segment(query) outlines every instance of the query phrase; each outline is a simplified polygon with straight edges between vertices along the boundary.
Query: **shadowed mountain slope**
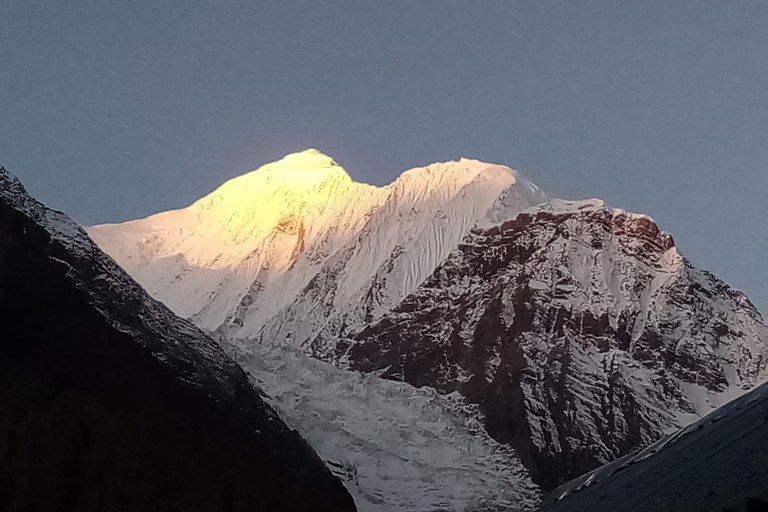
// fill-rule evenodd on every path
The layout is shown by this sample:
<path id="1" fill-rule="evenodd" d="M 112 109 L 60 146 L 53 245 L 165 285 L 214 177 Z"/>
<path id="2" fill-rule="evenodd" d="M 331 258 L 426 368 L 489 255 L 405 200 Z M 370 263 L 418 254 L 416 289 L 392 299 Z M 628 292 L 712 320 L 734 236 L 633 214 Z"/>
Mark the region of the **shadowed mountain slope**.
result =
<path id="1" fill-rule="evenodd" d="M 85 232 L 63 214 L 48 209 L 30 197 L 16 178 L 0 167 L 0 376 L 0 509 L 10 511 L 238 510 L 349 511 L 356 509 L 348 493 L 296 431 L 291 431 L 263 401 L 243 372 L 209 337 L 150 297 L 86 236 Z"/>

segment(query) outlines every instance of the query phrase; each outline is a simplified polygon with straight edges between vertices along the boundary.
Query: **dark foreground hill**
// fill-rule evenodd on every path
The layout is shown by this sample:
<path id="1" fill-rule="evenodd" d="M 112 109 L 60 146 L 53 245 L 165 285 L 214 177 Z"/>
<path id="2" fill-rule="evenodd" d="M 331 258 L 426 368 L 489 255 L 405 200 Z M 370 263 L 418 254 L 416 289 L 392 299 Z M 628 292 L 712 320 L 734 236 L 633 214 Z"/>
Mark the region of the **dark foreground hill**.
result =
<path id="1" fill-rule="evenodd" d="M 355 510 L 351 498 L 310 447 L 266 405 L 239 366 L 227 358 L 209 337 L 150 297 L 107 256 L 102 253 L 75 223 L 31 198 L 16 178 L 0 167 L 0 511 L 42 511 L 261 510 L 338 512 Z"/>

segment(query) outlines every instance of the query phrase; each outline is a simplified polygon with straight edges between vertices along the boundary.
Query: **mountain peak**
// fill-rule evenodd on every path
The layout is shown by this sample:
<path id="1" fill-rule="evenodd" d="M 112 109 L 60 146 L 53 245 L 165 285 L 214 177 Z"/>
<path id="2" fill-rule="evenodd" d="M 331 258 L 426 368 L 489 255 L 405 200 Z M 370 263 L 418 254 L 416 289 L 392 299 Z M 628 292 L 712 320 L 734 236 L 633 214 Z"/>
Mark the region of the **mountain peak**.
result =
<path id="1" fill-rule="evenodd" d="M 264 201 L 276 200 L 277 195 L 283 198 L 293 198 L 302 197 L 313 203 L 324 203 L 339 195 L 344 195 L 344 191 L 354 184 L 350 176 L 334 159 L 313 148 L 290 154 L 278 160 L 265 164 L 254 170 L 231 179 L 209 194 L 196 202 L 197 207 L 207 210 L 213 205 L 225 203 L 235 209 L 254 208 L 264 213 Z"/>
<path id="2" fill-rule="evenodd" d="M 338 179 L 342 181 L 352 181 L 346 171 L 331 157 L 314 148 L 310 148 L 299 152 L 289 154 L 278 160 L 266 164 L 253 171 L 244 174 L 225 183 L 219 190 L 227 188 L 240 188 L 255 182 L 260 186 L 275 180 L 280 182 L 281 187 L 289 187 L 295 189 L 307 188 L 315 186 L 332 179 Z"/>
<path id="3" fill-rule="evenodd" d="M 279 160 L 268 165 L 282 164 L 286 167 L 293 168 L 299 167 L 320 170 L 332 168 L 341 166 L 331 157 L 323 153 L 319 150 L 315 148 L 308 148 L 302 151 L 291 153 Z"/>
<path id="4" fill-rule="evenodd" d="M 306 184 L 310 185 L 325 181 L 330 177 L 342 177 L 352 181 L 344 169 L 331 157 L 314 148 L 310 148 L 299 152 L 291 153 L 276 161 L 266 164 L 253 172 L 269 173 L 271 176 L 294 180 L 296 185 Z"/>

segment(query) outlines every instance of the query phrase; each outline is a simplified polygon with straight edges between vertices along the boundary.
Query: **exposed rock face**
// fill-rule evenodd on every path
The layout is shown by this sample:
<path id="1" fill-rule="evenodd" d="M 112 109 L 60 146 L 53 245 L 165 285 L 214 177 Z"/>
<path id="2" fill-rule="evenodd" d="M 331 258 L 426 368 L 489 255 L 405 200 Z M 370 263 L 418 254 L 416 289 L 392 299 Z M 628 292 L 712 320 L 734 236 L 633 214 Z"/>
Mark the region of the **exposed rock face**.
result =
<path id="1" fill-rule="evenodd" d="M 757 388 L 720 408 L 682 430 L 630 455 L 624 457 L 584 475 L 556 489 L 541 508 L 542 512 L 571 512 L 577 510 L 596 512 L 613 512 L 617 510 L 630 510 L 634 512 L 656 512 L 660 511 L 691 512 L 713 511 L 722 512 L 763 512 L 768 510 L 768 438 L 765 434 L 768 423 L 768 384 L 762 384 Z"/>
<path id="2" fill-rule="evenodd" d="M 747 298 L 707 272 L 696 270 L 677 252 L 672 237 L 660 231 L 650 218 L 607 208 L 599 201 L 572 202 L 554 201 L 489 229 L 474 229 L 440 267 L 416 290 L 380 320 L 338 344 L 334 357 L 352 368 L 448 392 L 457 390 L 481 407 L 489 433 L 497 439 L 512 444 L 538 484 L 547 490 L 681 427 L 758 383 L 765 377 L 768 330 Z"/>
<path id="3" fill-rule="evenodd" d="M 349 494 L 298 434 L 288 428 L 263 401 L 244 373 L 209 337 L 150 297 L 107 256 L 100 252 L 86 234 L 63 214 L 49 210 L 27 195 L 19 181 L 0 167 L 0 375 L 0 510 L 37 510 L 118 511 L 129 510 L 233 510 L 354 511 Z"/>

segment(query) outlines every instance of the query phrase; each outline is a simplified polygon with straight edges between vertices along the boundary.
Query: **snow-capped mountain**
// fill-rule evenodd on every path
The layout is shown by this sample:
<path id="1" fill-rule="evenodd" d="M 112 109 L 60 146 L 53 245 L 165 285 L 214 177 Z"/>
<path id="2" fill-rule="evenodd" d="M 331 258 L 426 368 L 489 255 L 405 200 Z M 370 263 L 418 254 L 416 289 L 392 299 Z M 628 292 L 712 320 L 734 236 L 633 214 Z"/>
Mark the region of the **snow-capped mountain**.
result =
<path id="1" fill-rule="evenodd" d="M 748 298 L 705 271 L 696 270 L 679 254 L 670 235 L 661 232 L 650 218 L 609 208 L 599 201 L 570 202 L 554 200 L 495 226 L 474 229 L 418 289 L 385 315 L 352 338 L 337 343 L 336 357 L 352 368 L 447 392 L 458 391 L 480 407 L 492 437 L 512 444 L 538 483 L 548 489 L 693 421 L 764 380 L 768 353 L 768 330 Z"/>
<path id="2" fill-rule="evenodd" d="M 140 220 L 117 225 L 97 226 L 89 229 L 89 234 L 153 295 L 182 316 L 193 319 L 197 324 L 211 331 L 239 322 L 251 335 L 255 329 L 250 324 L 259 324 L 290 302 L 328 257 L 355 236 L 362 228 L 367 218 L 385 199 L 385 194 L 377 188 L 353 182 L 342 168 L 329 157 L 311 149 L 285 158 L 227 182 L 210 194 L 181 210 L 165 212 Z M 253 318 L 244 316 L 242 310 L 255 312 Z M 230 329 L 236 335 L 239 329 Z"/>
<path id="3" fill-rule="evenodd" d="M 94 226 L 88 230 L 93 239 L 154 296 L 180 315 L 192 319 L 198 326 L 239 339 L 258 338 L 265 342 L 305 347 L 320 333 L 331 339 L 340 331 L 363 325 L 379 317 L 422 282 L 478 220 L 511 216 L 545 199 L 543 193 L 508 168 L 467 159 L 408 170 L 389 186 L 377 187 L 354 182 L 333 159 L 311 148 L 231 180 L 185 209 L 161 213 L 144 219 L 116 225 Z"/>
<path id="4" fill-rule="evenodd" d="M 568 202 L 551 199 L 507 167 L 465 159 L 408 170 L 387 187 L 357 184 L 329 157 L 308 149 L 233 180 L 189 207 L 122 224 L 90 227 L 92 237 L 154 295 L 243 354 L 258 350 L 298 350 L 341 367 L 368 372 L 447 393 L 458 392 L 478 407 L 487 431 L 496 441 L 511 445 L 536 482 L 546 489 L 624 454 L 698 418 L 765 379 L 768 332 L 750 301 L 705 271 L 695 270 L 677 251 L 672 238 L 647 217 L 608 208 L 599 201 Z M 291 414 L 289 406 L 285 412 L 311 440 L 319 424 Z M 268 370 L 250 363 L 251 376 L 269 383 L 279 396 L 288 396 L 278 383 L 258 376 Z M 311 408 L 326 409 L 327 398 L 313 396 Z M 296 390 L 303 378 L 286 376 L 289 387 Z M 333 428 L 347 423 L 340 411 Z"/>
<path id="5" fill-rule="evenodd" d="M 0 510 L 67 510 L 90 511 L 176 510 L 201 511 L 242 509 L 350 512 L 356 510 L 351 496 L 299 434 L 281 421 L 243 371 L 214 340 L 152 298 L 108 256 L 104 254 L 75 222 L 31 198 L 17 179 L 0 166 L 0 419 L 3 449 L 0 458 Z"/>

